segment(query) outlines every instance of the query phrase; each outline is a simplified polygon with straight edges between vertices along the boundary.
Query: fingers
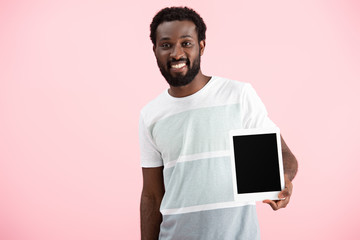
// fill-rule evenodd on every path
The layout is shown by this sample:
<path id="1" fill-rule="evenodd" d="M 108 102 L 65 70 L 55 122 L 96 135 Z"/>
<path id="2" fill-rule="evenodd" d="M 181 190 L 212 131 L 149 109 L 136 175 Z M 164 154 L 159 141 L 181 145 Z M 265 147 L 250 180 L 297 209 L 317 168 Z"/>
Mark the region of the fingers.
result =
<path id="1" fill-rule="evenodd" d="M 264 200 L 263 203 L 265 203 L 269 204 L 274 211 L 278 210 L 280 208 L 278 208 L 276 203 L 274 202 L 276 201 L 268 200 Z"/>
<path id="2" fill-rule="evenodd" d="M 270 200 L 264 200 L 263 203 L 265 203 L 269 204 L 274 211 L 276 211 L 282 208 L 285 208 L 288 204 L 290 200 L 290 197 L 287 197 L 283 200 L 278 200 L 274 201 Z"/>

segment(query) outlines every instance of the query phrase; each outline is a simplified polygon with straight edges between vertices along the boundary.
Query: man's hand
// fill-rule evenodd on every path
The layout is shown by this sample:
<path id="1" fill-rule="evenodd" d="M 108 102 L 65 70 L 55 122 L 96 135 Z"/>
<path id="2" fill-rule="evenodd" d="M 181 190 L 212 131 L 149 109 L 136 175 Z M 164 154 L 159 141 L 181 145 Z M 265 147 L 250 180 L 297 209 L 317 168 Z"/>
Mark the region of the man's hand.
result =
<path id="1" fill-rule="evenodd" d="M 292 183 L 287 175 L 285 173 L 284 177 L 285 183 L 285 188 L 284 190 L 280 192 L 278 196 L 281 200 L 271 201 L 273 200 L 264 200 L 263 203 L 266 203 L 270 205 L 274 211 L 278 210 L 281 208 L 285 208 L 287 205 L 289 203 L 292 192 L 293 187 Z"/>

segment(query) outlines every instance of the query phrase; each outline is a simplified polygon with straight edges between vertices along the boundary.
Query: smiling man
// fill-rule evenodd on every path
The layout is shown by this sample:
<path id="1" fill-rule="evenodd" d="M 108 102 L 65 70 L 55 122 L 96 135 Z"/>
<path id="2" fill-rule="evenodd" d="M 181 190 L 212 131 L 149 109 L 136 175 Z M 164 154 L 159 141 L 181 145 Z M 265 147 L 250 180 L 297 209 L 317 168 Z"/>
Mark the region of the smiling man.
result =
<path id="1" fill-rule="evenodd" d="M 200 63 L 205 47 L 205 38 L 206 26 L 202 18 L 193 10 L 185 7 L 173 7 L 164 9 L 157 13 L 150 26 L 154 52 L 160 71 L 170 87 L 142 109 L 139 124 L 141 159 L 143 174 L 143 189 L 141 197 L 141 239 L 182 240 L 214 240 L 260 239 L 259 227 L 254 203 L 234 202 L 228 136 L 228 132 L 233 129 L 274 127 L 275 125 L 269 118 L 265 107 L 250 84 L 213 76 L 207 76 L 202 73 Z M 297 171 L 297 161 L 282 138 L 282 149 L 286 189 L 279 194 L 281 201 L 265 201 L 275 210 L 286 207 L 289 202 L 292 191 L 292 181 Z"/>

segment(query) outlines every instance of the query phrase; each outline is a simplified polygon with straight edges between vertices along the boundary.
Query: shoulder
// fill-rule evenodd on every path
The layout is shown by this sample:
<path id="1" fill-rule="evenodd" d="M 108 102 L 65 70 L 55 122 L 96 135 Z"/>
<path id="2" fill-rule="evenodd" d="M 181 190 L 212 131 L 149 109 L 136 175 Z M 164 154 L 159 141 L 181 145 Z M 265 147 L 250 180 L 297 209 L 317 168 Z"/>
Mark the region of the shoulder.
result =
<path id="1" fill-rule="evenodd" d="M 146 114 L 150 113 L 159 108 L 162 106 L 165 100 L 165 91 L 164 91 L 155 98 L 149 102 L 141 109 L 141 113 L 146 115 Z"/>
<path id="2" fill-rule="evenodd" d="M 213 77 L 215 78 L 214 85 L 217 85 L 215 89 L 218 94 L 224 95 L 228 97 L 234 97 L 238 98 L 243 96 L 247 91 L 252 88 L 251 84 L 246 82 L 234 80 L 226 78 L 220 77 Z"/>
<path id="3" fill-rule="evenodd" d="M 150 125 L 154 120 L 160 116 L 167 104 L 166 97 L 166 91 L 168 90 L 165 90 L 155 98 L 149 102 L 142 108 L 140 112 L 140 116 L 143 120 L 146 125 Z"/>

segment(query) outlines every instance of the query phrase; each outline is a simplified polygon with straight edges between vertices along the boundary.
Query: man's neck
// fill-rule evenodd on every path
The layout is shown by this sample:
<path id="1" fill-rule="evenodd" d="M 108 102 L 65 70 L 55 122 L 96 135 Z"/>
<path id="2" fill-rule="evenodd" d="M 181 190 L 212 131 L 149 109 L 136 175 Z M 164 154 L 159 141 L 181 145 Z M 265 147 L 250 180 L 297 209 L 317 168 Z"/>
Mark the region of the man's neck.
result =
<path id="1" fill-rule="evenodd" d="M 211 78 L 211 77 L 203 75 L 200 70 L 199 72 L 196 76 L 193 81 L 192 81 L 188 84 L 187 85 L 178 87 L 170 86 L 170 88 L 168 91 L 171 96 L 179 98 L 189 96 L 195 93 L 204 87 L 208 82 Z"/>

